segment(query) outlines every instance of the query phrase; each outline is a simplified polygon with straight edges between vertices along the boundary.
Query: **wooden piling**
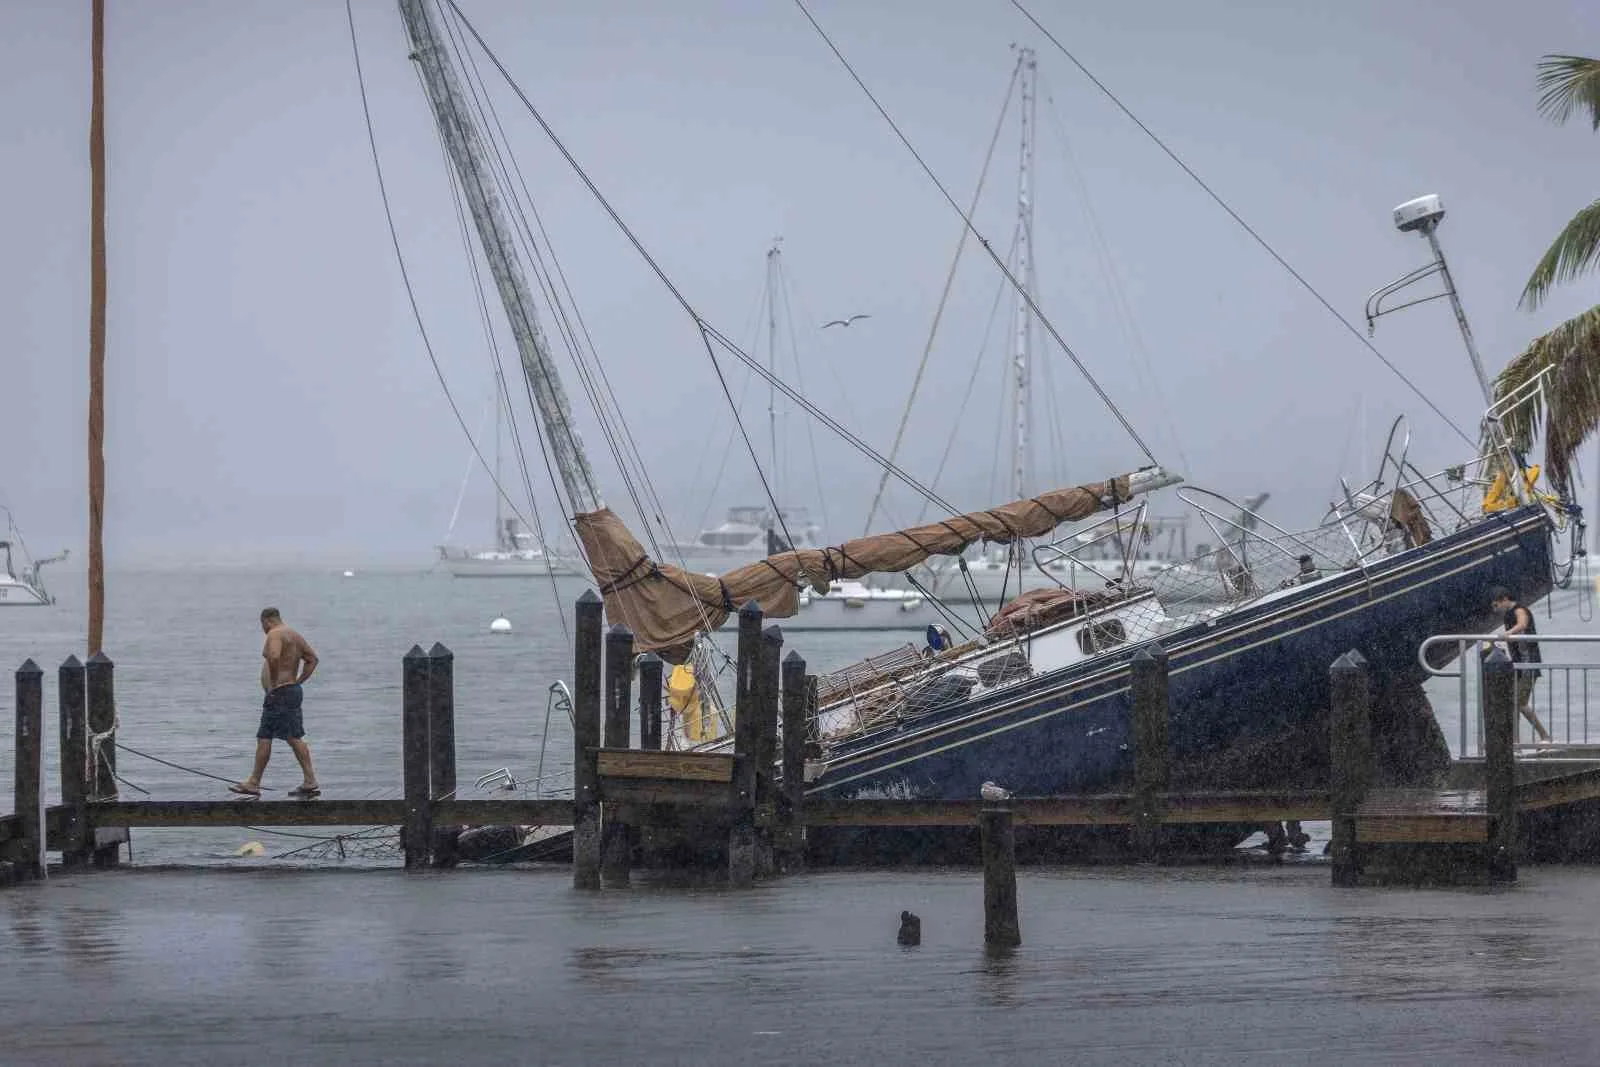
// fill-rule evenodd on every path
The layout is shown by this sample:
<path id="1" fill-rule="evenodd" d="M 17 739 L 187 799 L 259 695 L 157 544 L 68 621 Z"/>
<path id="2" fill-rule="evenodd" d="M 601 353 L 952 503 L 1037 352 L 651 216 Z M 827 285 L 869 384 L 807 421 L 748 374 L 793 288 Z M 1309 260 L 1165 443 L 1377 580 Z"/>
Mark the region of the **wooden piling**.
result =
<path id="1" fill-rule="evenodd" d="M 1142 861 L 1154 862 L 1159 858 L 1162 838 L 1161 824 L 1165 814 L 1161 797 L 1168 789 L 1170 780 L 1168 730 L 1169 708 L 1169 664 L 1167 654 L 1158 644 L 1138 649 L 1131 663 L 1132 727 L 1134 746 L 1135 812 L 1132 836 L 1135 852 Z"/>
<path id="2" fill-rule="evenodd" d="M 631 689 L 634 639 L 631 631 L 621 624 L 610 627 L 605 639 L 604 684 L 604 745 L 608 748 L 630 748 Z M 605 885 L 624 887 L 629 884 L 632 846 L 632 835 L 620 816 L 620 806 L 603 801 L 601 854 L 602 878 Z"/>
<path id="3" fill-rule="evenodd" d="M 93 770 L 88 760 L 85 668 L 75 655 L 70 655 L 58 669 L 58 695 L 61 790 L 64 813 L 63 817 L 61 854 L 63 867 L 76 867 L 89 863 L 91 851 L 88 846 L 89 835 L 85 802 L 93 787 Z"/>
<path id="4" fill-rule="evenodd" d="M 1514 751 L 1517 717 L 1514 666 L 1503 649 L 1496 649 L 1484 663 L 1482 671 L 1482 714 L 1484 725 L 1484 767 L 1488 821 L 1485 857 L 1489 879 L 1493 882 L 1514 882 L 1517 878 L 1517 824 Z"/>
<path id="5" fill-rule="evenodd" d="M 596 890 L 601 887 L 600 799 L 596 750 L 601 743 L 601 697 L 603 642 L 603 601 L 591 590 L 586 590 L 577 600 L 575 608 L 575 656 L 573 680 L 574 750 L 573 853 L 574 889 Z"/>
<path id="6" fill-rule="evenodd" d="M 658 750 L 662 749 L 663 681 L 664 664 L 662 660 L 653 653 L 647 653 L 638 660 L 639 682 L 639 702 L 638 706 L 640 747 L 645 750 Z"/>
<path id="7" fill-rule="evenodd" d="M 777 871 L 774 837 L 775 833 L 778 789 L 777 776 L 777 737 L 780 713 L 780 679 L 783 633 L 778 625 L 763 628 L 755 687 L 758 717 L 754 743 L 756 767 L 757 876 L 769 877 Z"/>
<path id="8" fill-rule="evenodd" d="M 760 711 L 757 706 L 761 648 L 762 610 L 752 599 L 739 611 L 739 632 L 737 650 L 735 722 L 734 817 L 729 834 L 728 875 L 730 886 L 745 887 L 753 883 L 756 869 L 755 813 Z"/>
<path id="9" fill-rule="evenodd" d="M 804 851 L 803 842 L 804 754 L 806 723 L 809 709 L 808 696 L 811 688 L 806 673 L 806 663 L 797 650 L 791 650 L 782 663 L 781 788 L 777 800 L 775 845 L 781 867 L 786 870 L 797 869 L 803 862 Z"/>
<path id="10" fill-rule="evenodd" d="M 88 729 L 87 743 L 94 783 L 90 799 L 103 801 L 117 799 L 118 785 L 116 777 L 116 732 L 117 718 L 114 689 L 114 663 L 101 651 L 96 651 L 85 664 L 86 710 Z M 126 831 L 104 832 L 96 830 L 91 859 L 96 867 L 115 867 L 120 861 L 120 842 L 127 839 Z"/>
<path id="11" fill-rule="evenodd" d="M 46 870 L 43 767 L 43 710 L 42 671 L 32 659 L 27 659 L 15 673 L 15 726 L 14 811 L 20 831 L 20 839 L 12 843 L 11 855 L 17 877 L 24 880 L 42 878 Z"/>
<path id="12" fill-rule="evenodd" d="M 1373 777 L 1368 664 L 1358 651 L 1351 650 L 1337 658 L 1331 666 L 1330 781 L 1332 816 L 1332 837 L 1330 852 L 1333 884 L 1337 886 L 1358 886 L 1362 867 L 1361 850 L 1356 839 L 1356 814 L 1371 787 Z"/>
<path id="13" fill-rule="evenodd" d="M 431 841 L 430 753 L 429 728 L 430 665 L 427 654 L 415 644 L 402 661 L 402 730 L 405 819 L 402 829 L 404 865 L 407 869 L 420 869 L 428 864 Z"/>
<path id="14" fill-rule="evenodd" d="M 428 652 L 428 720 L 430 801 L 454 800 L 457 789 L 454 719 L 453 652 L 437 641 Z M 454 867 L 460 861 L 454 844 L 461 827 L 434 825 L 431 831 L 431 864 L 436 867 Z"/>
<path id="15" fill-rule="evenodd" d="M 986 945 L 992 948 L 1010 948 L 1021 944 L 1016 885 L 1015 844 L 1012 811 L 1008 808 L 984 807 L 979 815 L 984 885 L 984 932 Z"/>

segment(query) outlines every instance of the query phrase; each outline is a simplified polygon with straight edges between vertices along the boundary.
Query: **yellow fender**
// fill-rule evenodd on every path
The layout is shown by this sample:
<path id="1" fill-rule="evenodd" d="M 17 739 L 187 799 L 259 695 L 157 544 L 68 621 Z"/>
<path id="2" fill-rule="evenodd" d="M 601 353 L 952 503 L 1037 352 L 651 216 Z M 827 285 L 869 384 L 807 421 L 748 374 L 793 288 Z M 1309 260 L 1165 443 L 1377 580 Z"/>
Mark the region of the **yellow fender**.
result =
<path id="1" fill-rule="evenodd" d="M 1484 497 L 1483 510 L 1486 514 L 1514 508 L 1521 505 L 1515 493 L 1509 491 L 1509 478 L 1504 470 L 1496 475 Z M 1560 499 L 1552 494 L 1538 492 L 1535 483 L 1541 471 L 1540 465 L 1533 465 L 1523 469 L 1523 477 L 1526 494 L 1531 498 L 1548 504 L 1556 502 Z"/>
<path id="2" fill-rule="evenodd" d="M 701 702 L 693 665 L 683 664 L 674 667 L 667 680 L 667 697 L 669 705 L 682 719 L 685 737 L 695 743 L 712 740 L 715 736 L 714 727 Z"/>

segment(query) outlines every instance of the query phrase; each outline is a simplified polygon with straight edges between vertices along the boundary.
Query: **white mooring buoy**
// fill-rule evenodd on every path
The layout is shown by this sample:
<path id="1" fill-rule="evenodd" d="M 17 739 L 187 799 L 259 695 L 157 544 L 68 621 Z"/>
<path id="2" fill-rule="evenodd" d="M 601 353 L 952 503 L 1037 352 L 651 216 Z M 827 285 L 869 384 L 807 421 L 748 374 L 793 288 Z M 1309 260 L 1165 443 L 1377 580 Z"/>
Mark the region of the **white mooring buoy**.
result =
<path id="1" fill-rule="evenodd" d="M 508 634 L 512 632 L 512 625 L 509 619 L 502 616 L 494 619 L 490 624 L 489 629 L 491 633 L 500 634 Z"/>
<path id="2" fill-rule="evenodd" d="M 343 578 L 351 578 L 355 576 L 355 572 L 351 570 L 347 570 L 343 571 Z"/>

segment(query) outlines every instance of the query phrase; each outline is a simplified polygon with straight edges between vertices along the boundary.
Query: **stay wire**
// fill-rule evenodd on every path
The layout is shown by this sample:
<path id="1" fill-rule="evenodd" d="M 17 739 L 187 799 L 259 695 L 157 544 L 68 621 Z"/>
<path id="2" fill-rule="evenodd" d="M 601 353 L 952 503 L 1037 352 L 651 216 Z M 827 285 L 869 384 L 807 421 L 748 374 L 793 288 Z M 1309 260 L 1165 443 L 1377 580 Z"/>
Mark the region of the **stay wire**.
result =
<path id="1" fill-rule="evenodd" d="M 118 749 L 162 765 L 197 776 L 230 784 L 236 784 L 240 779 L 224 777 L 161 758 L 134 748 L 119 741 L 113 741 L 114 746 Z M 267 792 L 275 791 L 262 785 L 262 791 Z"/>
<path id="2" fill-rule="evenodd" d="M 711 324 L 699 313 L 643 244 L 559 137 L 469 19 L 462 14 L 455 0 L 442 0 L 448 4 L 521 102 L 606 213 L 658 279 L 696 324 L 704 340 L 713 340 L 833 431 L 874 462 L 889 467 L 895 476 L 915 491 L 926 494 L 928 490 L 899 467 L 891 464 L 857 436 L 848 431 L 774 375 L 769 372 Z M 950 508 L 945 501 L 934 498 L 933 502 L 944 508 Z"/>
<path id="3" fill-rule="evenodd" d="M 1042 326 L 1058 344 L 1092 389 L 1152 465 L 1157 463 L 1153 452 L 1028 291 L 1026 285 L 1021 282 L 996 252 L 918 151 L 808 9 L 804 0 L 793 0 L 816 32 L 862 91 L 950 206 L 960 217 Z"/>
<path id="4" fill-rule="evenodd" d="M 1449 427 L 1471 446 L 1478 444 L 1452 420 L 1405 374 L 1347 319 L 1253 227 L 1246 221 L 1172 149 L 1074 55 L 1018 0 L 1010 0 L 1011 4 L 1071 63 L 1193 181 L 1341 325 L 1388 369 Z"/>

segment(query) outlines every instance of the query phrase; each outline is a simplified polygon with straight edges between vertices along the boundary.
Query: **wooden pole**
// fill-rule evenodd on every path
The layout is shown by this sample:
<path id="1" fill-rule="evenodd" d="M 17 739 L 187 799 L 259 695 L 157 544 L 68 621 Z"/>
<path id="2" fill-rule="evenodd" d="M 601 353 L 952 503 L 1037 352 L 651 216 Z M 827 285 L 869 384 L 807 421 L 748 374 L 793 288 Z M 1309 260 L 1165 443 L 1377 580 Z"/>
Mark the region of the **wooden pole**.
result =
<path id="1" fill-rule="evenodd" d="M 1485 662 L 1482 671 L 1482 696 L 1485 745 L 1484 756 L 1488 827 L 1485 855 L 1489 879 L 1494 882 L 1514 882 L 1517 878 L 1517 817 L 1515 801 L 1516 780 L 1514 751 L 1517 717 L 1514 666 L 1503 650 L 1497 648 Z"/>
<path id="2" fill-rule="evenodd" d="M 767 878 L 776 872 L 774 841 L 777 805 L 777 736 L 780 712 L 780 679 L 783 633 L 778 625 L 763 628 L 756 684 L 758 718 L 755 742 L 756 774 L 757 874 Z"/>
<path id="3" fill-rule="evenodd" d="M 1132 836 L 1136 853 L 1143 861 L 1154 862 L 1159 858 L 1162 835 L 1161 824 L 1164 814 L 1162 796 L 1169 788 L 1169 661 L 1166 653 L 1158 644 L 1138 649 L 1131 662 L 1135 795 L 1136 810 Z"/>
<path id="4" fill-rule="evenodd" d="M 94 788 L 93 772 L 88 760 L 85 668 L 75 655 L 69 655 L 58 670 L 59 735 L 61 759 L 61 793 L 65 812 L 62 860 L 65 867 L 81 866 L 89 860 L 88 837 L 85 800 Z"/>
<path id="5" fill-rule="evenodd" d="M 985 807 L 979 815 L 984 885 L 985 944 L 992 948 L 1010 948 L 1021 944 L 1016 885 L 1015 850 L 1013 815 L 1011 809 Z"/>
<path id="6" fill-rule="evenodd" d="M 664 665 L 662 660 L 651 652 L 639 658 L 639 703 L 640 747 L 646 750 L 660 750 L 662 746 L 662 723 L 663 707 L 662 702 Z"/>
<path id="7" fill-rule="evenodd" d="M 575 655 L 573 691 L 574 737 L 574 824 L 573 829 L 574 889 L 595 890 L 601 888 L 600 796 L 596 750 L 601 741 L 601 691 L 603 644 L 603 601 L 591 590 L 586 590 L 575 603 Z"/>
<path id="8" fill-rule="evenodd" d="M 104 585 L 103 530 L 105 480 L 104 439 L 104 387 L 107 295 L 104 100 L 104 0 L 92 0 L 90 156 L 91 198 L 91 257 L 89 338 L 88 465 L 89 512 L 87 653 L 92 656 L 102 651 L 104 619 Z"/>
<path id="9" fill-rule="evenodd" d="M 1330 786 L 1332 809 L 1332 839 L 1330 849 L 1333 884 L 1337 886 L 1358 886 L 1362 866 L 1360 849 L 1356 839 L 1356 815 L 1372 783 L 1372 750 L 1368 664 L 1358 651 L 1350 650 L 1336 659 L 1330 669 L 1332 704 L 1330 724 Z"/>
<path id="10" fill-rule="evenodd" d="M 402 661 L 402 727 L 405 822 L 402 829 L 404 864 L 407 869 L 419 869 L 428 865 L 431 840 L 429 715 L 429 659 L 419 645 L 414 645 Z"/>
<path id="11" fill-rule="evenodd" d="M 428 703 L 429 773 L 431 802 L 454 799 L 457 788 L 454 721 L 453 652 L 437 641 L 428 652 L 429 689 Z M 437 867 L 454 867 L 460 861 L 454 844 L 461 827 L 432 827 L 431 863 Z"/>
<path id="12" fill-rule="evenodd" d="M 619 624 L 611 627 L 605 638 L 604 745 L 608 748 L 630 748 L 631 689 L 634 634 L 626 627 Z M 621 887 L 628 886 L 630 879 L 632 837 L 617 805 L 603 801 L 602 844 L 602 877 L 604 884 Z"/>
<path id="13" fill-rule="evenodd" d="M 98 800 L 115 800 L 119 794 L 116 776 L 116 731 L 117 721 L 113 662 L 102 650 L 89 657 L 85 670 L 89 757 L 94 771 L 92 798 Z M 94 830 L 93 861 L 97 867 L 117 866 L 120 861 L 120 843 L 128 839 L 126 830 L 115 828 Z"/>
<path id="14" fill-rule="evenodd" d="M 758 707 L 757 683 L 761 654 L 762 610 L 752 599 L 739 611 L 739 631 L 737 652 L 735 724 L 734 817 L 729 837 L 728 874 L 730 886 L 745 887 L 753 884 L 756 868 L 755 814 L 756 790 L 757 746 L 760 714 Z"/>
<path id="15" fill-rule="evenodd" d="M 803 862 L 804 749 L 809 689 L 805 659 L 795 650 L 791 650 L 782 662 L 781 790 L 777 800 L 777 846 L 782 866 L 788 870 L 797 869 Z"/>
<path id="16" fill-rule="evenodd" d="M 15 719 L 14 812 L 21 830 L 20 840 L 15 843 L 12 854 L 18 877 L 25 879 L 43 878 L 46 868 L 46 837 L 44 817 L 42 671 L 32 659 L 27 659 L 15 673 Z"/>

